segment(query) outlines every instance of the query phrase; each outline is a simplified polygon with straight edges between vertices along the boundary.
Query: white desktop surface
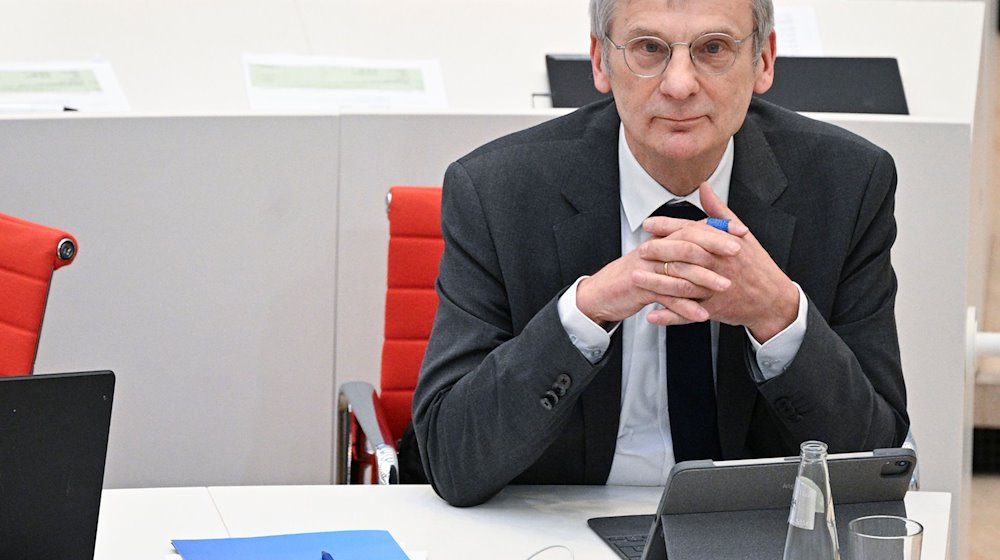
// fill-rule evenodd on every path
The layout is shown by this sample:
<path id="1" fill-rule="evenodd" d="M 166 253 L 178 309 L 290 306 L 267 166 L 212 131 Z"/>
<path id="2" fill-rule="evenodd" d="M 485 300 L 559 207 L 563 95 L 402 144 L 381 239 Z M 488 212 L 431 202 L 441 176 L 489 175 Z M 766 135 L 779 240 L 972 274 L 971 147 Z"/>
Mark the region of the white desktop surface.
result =
<path id="1" fill-rule="evenodd" d="M 215 507 L 210 493 L 206 487 L 182 488 L 108 489 L 103 491 L 101 505 L 95 554 L 96 560 L 163 560 L 173 553 L 171 538 L 221 538 L 229 536 L 222 519 Z"/>
<path id="2" fill-rule="evenodd" d="M 615 558 L 614 554 L 586 525 L 586 518 L 597 516 L 645 514 L 653 511 L 659 495 L 659 488 L 560 486 L 511 486 L 486 504 L 469 508 L 454 508 L 436 496 L 430 486 L 400 486 L 373 487 L 351 486 L 301 487 L 212 487 L 210 491 L 233 536 L 349 529 L 387 529 L 406 550 L 427 553 L 427 560 L 468 559 L 526 559 L 536 551 L 551 545 L 565 545 L 573 550 L 576 560 L 591 558 Z M 539 560 L 569 558 L 566 552 L 553 551 L 541 556 Z"/>
<path id="3" fill-rule="evenodd" d="M 578 486 L 510 486 L 486 504 L 470 508 L 455 508 L 444 503 L 429 486 L 270 486 L 105 490 L 95 560 L 160 559 L 171 557 L 170 539 L 254 536 L 319 531 L 359 529 L 387 529 L 409 552 L 426 552 L 428 560 L 468 559 L 472 550 L 476 559 L 519 560 L 553 544 L 571 548 L 574 560 L 615 559 L 615 555 L 587 526 L 586 519 L 597 516 L 648 514 L 655 509 L 661 489 L 650 487 Z M 923 492 L 909 494 L 906 499 L 908 514 L 925 525 L 923 556 L 925 560 L 945 559 L 951 494 Z M 538 560 L 552 560 L 570 557 L 565 550 L 551 550 L 539 556 Z"/>

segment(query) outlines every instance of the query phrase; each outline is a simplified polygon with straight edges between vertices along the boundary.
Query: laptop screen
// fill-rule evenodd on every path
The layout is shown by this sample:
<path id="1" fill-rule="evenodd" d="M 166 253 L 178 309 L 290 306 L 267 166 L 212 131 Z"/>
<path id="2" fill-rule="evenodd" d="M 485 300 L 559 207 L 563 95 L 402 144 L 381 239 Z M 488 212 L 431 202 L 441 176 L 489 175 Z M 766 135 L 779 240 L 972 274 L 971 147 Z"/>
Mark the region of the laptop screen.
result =
<path id="1" fill-rule="evenodd" d="M 778 57 L 775 64 L 775 77 L 771 88 L 766 93 L 754 95 L 794 111 L 817 112 L 902 114 L 909 114 L 897 59 L 893 58 L 805 57 Z M 594 85 L 590 56 L 579 54 L 550 54 L 545 57 L 553 108 L 578 107 L 610 96 L 597 91 Z"/>
<path id="2" fill-rule="evenodd" d="M 79 373 L 0 377 L 0 558 L 26 558 L 93 559 L 114 390 L 114 374 L 109 371 Z"/>
<path id="3" fill-rule="evenodd" d="M 898 64 L 896 58 L 791 57 L 778 57 L 775 63 L 774 81 L 771 88 L 759 97 L 794 111 L 817 112 L 900 114 L 909 114 Z"/>
<path id="4" fill-rule="evenodd" d="M 608 97 L 611 95 L 602 93 L 595 88 L 590 57 L 582 54 L 547 54 L 546 59 L 546 65 L 552 104 L 556 108 L 576 108 Z"/>

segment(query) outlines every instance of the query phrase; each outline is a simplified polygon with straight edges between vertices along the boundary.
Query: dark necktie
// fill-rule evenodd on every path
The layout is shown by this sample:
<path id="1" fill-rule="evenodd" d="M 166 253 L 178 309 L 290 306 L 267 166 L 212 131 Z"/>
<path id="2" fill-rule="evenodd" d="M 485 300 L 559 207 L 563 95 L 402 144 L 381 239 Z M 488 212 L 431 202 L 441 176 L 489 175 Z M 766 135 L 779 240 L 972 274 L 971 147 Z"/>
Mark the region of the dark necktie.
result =
<path id="1" fill-rule="evenodd" d="M 666 327 L 666 360 L 669 415 L 675 460 L 721 459 L 714 380 L 712 365 L 710 322 L 706 322 Z M 651 215 L 698 220 L 707 218 L 701 210 L 687 202 L 675 204 L 664 204 Z"/>

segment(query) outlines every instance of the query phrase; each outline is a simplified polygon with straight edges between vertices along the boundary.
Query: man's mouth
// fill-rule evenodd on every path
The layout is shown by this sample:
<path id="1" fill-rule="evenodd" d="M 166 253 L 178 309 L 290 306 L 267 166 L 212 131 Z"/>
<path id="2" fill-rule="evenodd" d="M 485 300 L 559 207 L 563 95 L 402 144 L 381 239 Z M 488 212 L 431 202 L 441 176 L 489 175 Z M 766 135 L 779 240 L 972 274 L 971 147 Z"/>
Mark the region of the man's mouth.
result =
<path id="1" fill-rule="evenodd" d="M 668 116 L 658 117 L 658 119 L 664 122 L 668 126 L 680 130 L 692 128 L 698 125 L 707 117 L 703 115 L 698 115 L 696 116 Z"/>
<path id="2" fill-rule="evenodd" d="M 662 119 L 674 123 L 682 124 L 687 123 L 693 123 L 705 117 L 702 115 L 698 115 L 694 116 L 671 116 L 659 117 Z"/>

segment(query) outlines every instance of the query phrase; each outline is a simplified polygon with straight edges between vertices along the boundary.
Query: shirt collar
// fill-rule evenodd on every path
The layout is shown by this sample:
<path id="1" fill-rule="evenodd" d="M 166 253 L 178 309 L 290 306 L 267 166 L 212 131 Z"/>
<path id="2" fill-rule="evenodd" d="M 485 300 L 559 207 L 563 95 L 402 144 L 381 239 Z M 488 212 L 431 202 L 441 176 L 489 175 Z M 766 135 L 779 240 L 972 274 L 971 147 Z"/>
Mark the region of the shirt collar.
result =
<path id="1" fill-rule="evenodd" d="M 634 232 L 640 228 L 643 221 L 664 203 L 687 201 L 701 209 L 701 204 L 697 190 L 686 197 L 677 197 L 662 186 L 643 169 L 628 146 L 624 132 L 624 126 L 620 124 L 619 131 L 618 154 L 620 177 L 620 196 L 622 205 L 630 230 Z M 734 140 L 730 137 L 726 149 L 716 169 L 708 179 L 710 186 L 723 202 L 728 203 L 728 198 L 734 159 Z"/>

